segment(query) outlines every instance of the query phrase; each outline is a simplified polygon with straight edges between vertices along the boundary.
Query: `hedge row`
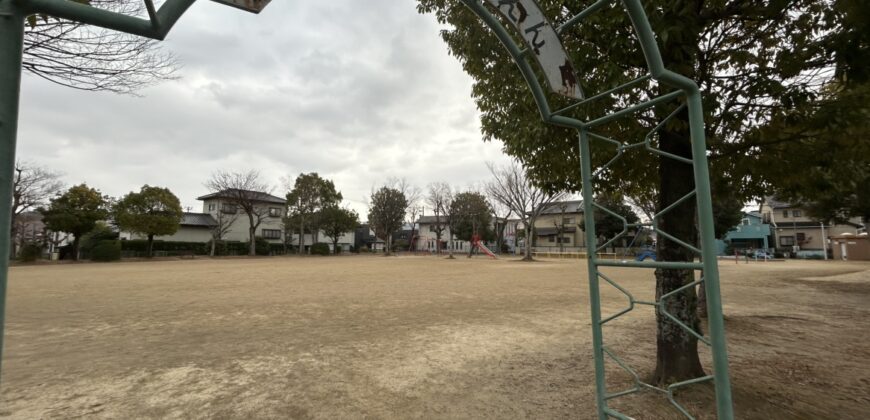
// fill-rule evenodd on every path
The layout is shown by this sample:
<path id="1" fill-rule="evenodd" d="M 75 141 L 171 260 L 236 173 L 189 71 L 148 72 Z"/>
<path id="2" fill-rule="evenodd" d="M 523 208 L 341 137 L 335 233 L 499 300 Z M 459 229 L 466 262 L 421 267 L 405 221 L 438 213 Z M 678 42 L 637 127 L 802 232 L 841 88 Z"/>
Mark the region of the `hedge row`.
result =
<path id="1" fill-rule="evenodd" d="M 170 255 L 176 255 L 182 253 L 188 253 L 192 252 L 196 255 L 209 255 L 211 248 L 211 243 L 155 240 L 153 244 L 153 252 L 164 252 Z M 249 242 L 233 241 L 218 241 L 215 247 L 215 254 L 220 256 L 231 255 L 247 255 L 249 248 Z M 257 255 L 277 255 L 284 254 L 284 244 L 273 244 L 262 238 L 257 238 L 255 247 Z M 121 241 L 121 250 L 128 256 L 132 254 L 144 256 L 147 252 L 147 240 L 140 240 L 127 240 Z"/>

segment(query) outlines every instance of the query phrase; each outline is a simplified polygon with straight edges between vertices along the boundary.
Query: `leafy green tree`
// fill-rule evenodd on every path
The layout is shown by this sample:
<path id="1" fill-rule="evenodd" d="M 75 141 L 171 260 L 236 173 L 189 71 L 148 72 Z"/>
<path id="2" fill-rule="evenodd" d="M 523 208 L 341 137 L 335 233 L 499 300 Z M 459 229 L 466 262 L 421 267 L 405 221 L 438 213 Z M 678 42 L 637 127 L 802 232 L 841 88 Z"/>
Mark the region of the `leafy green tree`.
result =
<path id="1" fill-rule="evenodd" d="M 88 187 L 85 183 L 72 187 L 62 194 L 50 200 L 48 208 L 40 210 L 44 217 L 43 221 L 48 229 L 52 231 L 69 233 L 73 236 L 72 255 L 74 260 L 78 260 L 79 244 L 82 236 L 94 229 L 98 221 L 103 221 L 109 216 L 108 205 L 108 197 L 103 196 L 98 190 Z"/>
<path id="2" fill-rule="evenodd" d="M 145 235 L 148 241 L 147 254 L 149 258 L 153 256 L 153 236 L 172 235 L 178 230 L 183 214 L 179 199 L 169 189 L 144 185 L 139 192 L 130 192 L 113 205 L 112 212 L 116 223 L 123 230 L 139 234 Z"/>
<path id="3" fill-rule="evenodd" d="M 299 251 L 300 255 L 304 248 L 304 234 L 307 224 L 313 233 L 313 243 L 317 243 L 318 219 L 318 214 L 323 208 L 340 203 L 343 197 L 336 189 L 333 181 L 321 177 L 315 172 L 307 174 L 301 174 L 295 179 L 292 189 L 286 194 L 288 213 L 294 221 L 298 222 L 300 243 Z"/>
<path id="4" fill-rule="evenodd" d="M 325 235 L 332 241 L 334 253 L 339 254 L 338 242 L 342 235 L 358 227 L 359 223 L 359 219 L 358 215 L 354 210 L 340 207 L 336 205 L 330 205 L 321 210 L 319 218 L 319 224 Z"/>
<path id="5" fill-rule="evenodd" d="M 596 237 L 607 241 L 621 232 L 624 228 L 623 221 L 616 217 L 603 211 L 595 212 L 595 225 Z M 597 198 L 600 205 L 625 218 L 626 222 L 630 224 L 639 223 L 639 217 L 633 210 L 619 195 L 607 194 Z"/>
<path id="6" fill-rule="evenodd" d="M 470 241 L 475 232 L 484 240 L 493 240 L 494 234 L 491 224 L 492 220 L 492 209 L 485 196 L 477 192 L 470 191 L 458 193 L 451 202 L 450 212 L 458 219 L 455 225 L 455 237 L 464 241 Z"/>
<path id="7" fill-rule="evenodd" d="M 368 219 L 370 225 L 377 237 L 385 241 L 385 254 L 390 255 L 392 247 L 392 234 L 402 228 L 408 203 L 407 199 L 403 193 L 397 189 L 391 188 L 385 186 L 373 192 L 370 199 Z"/>
<path id="8" fill-rule="evenodd" d="M 818 140 L 804 133 L 782 134 L 792 112 L 817 108 L 820 87 L 830 77 L 825 74 L 843 58 L 837 51 L 836 34 L 848 31 L 848 6 L 867 8 L 854 0 L 780 0 L 764 2 L 737 0 L 653 0 L 644 2 L 666 67 L 697 81 L 703 93 L 711 173 L 727 182 L 739 201 L 762 196 L 775 175 L 770 166 L 761 163 L 771 147 L 790 142 Z M 507 153 L 518 158 L 536 180 L 553 190 L 580 190 L 577 134 L 568 129 L 542 124 L 534 101 L 510 57 L 472 13 L 449 0 L 418 0 L 420 12 L 433 12 L 441 23 L 450 27 L 441 33 L 449 48 L 475 80 L 472 93 L 480 111 L 485 140 L 500 139 Z M 586 17 L 582 23 L 561 35 L 585 90 L 592 96 L 647 73 L 646 64 L 630 22 L 621 7 L 611 7 Z M 659 211 L 694 190 L 692 166 L 635 149 L 598 174 L 595 180 L 596 191 L 617 192 L 630 196 L 656 187 L 655 207 Z M 695 338 L 664 316 L 657 314 L 656 367 L 651 382 L 667 384 L 703 375 Z M 677 105 L 668 103 L 597 128 L 598 134 L 622 140 L 637 141 L 676 110 Z M 645 83 L 567 112 L 568 116 L 586 120 L 668 92 L 664 87 L 654 83 Z M 683 110 L 661 128 L 651 142 L 660 150 L 682 157 L 691 157 L 687 112 Z M 686 243 L 697 241 L 695 200 L 689 200 L 665 213 L 658 227 Z M 540 5 L 556 27 L 588 6 L 588 1 L 540 0 Z M 694 290 L 685 290 L 667 309 L 685 324 L 699 330 L 701 324 L 694 311 L 698 300 Z M 662 269 L 656 271 L 656 296 L 662 296 L 694 280 L 694 271 Z M 657 254 L 662 261 L 691 261 L 696 255 L 670 240 L 659 240 Z M 594 164 L 599 167 L 613 156 L 612 146 L 595 142 L 592 152 Z M 570 103 L 567 99 L 551 96 L 555 109 Z M 778 121 L 780 130 L 760 129 Z"/>

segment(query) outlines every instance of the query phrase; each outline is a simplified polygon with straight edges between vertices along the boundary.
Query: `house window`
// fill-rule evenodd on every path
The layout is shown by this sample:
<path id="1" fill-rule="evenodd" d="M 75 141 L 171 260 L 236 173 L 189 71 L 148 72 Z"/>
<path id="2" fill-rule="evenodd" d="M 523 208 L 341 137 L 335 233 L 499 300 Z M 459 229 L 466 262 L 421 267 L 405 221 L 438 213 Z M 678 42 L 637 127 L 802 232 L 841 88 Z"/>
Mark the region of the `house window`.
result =
<path id="1" fill-rule="evenodd" d="M 548 242 L 553 243 L 555 242 L 555 236 L 549 236 L 548 238 Z"/>
<path id="2" fill-rule="evenodd" d="M 802 214 L 800 210 L 796 210 L 792 211 L 792 216 L 796 218 L 799 217 L 801 217 Z"/>
<path id="3" fill-rule="evenodd" d="M 281 237 L 281 230 L 275 229 L 263 229 L 262 232 L 262 237 L 266 239 L 280 239 Z"/>
<path id="4" fill-rule="evenodd" d="M 571 242 L 571 237 L 561 237 L 559 242 L 565 244 L 570 244 Z"/>
<path id="5" fill-rule="evenodd" d="M 788 210 L 784 210 L 782 214 L 783 214 L 783 218 L 787 218 L 789 217 L 789 213 Z"/>
<path id="6" fill-rule="evenodd" d="M 277 207 L 270 207 L 269 210 L 269 216 L 272 217 L 280 217 L 282 214 L 282 209 Z"/>
<path id="7" fill-rule="evenodd" d="M 236 205 L 232 204 L 224 204 L 221 208 L 221 212 L 229 214 L 233 214 L 237 213 L 238 209 Z"/>
<path id="8" fill-rule="evenodd" d="M 805 233 L 801 232 L 797 233 L 796 234 L 796 239 L 798 243 L 802 243 L 806 241 L 806 237 Z"/>
<path id="9" fill-rule="evenodd" d="M 216 208 L 216 204 L 212 203 L 211 203 L 209 204 L 208 205 L 208 211 L 214 211 Z"/>
<path id="10" fill-rule="evenodd" d="M 564 219 L 563 217 L 562 224 L 565 225 L 573 225 L 574 223 L 574 218 L 572 217 L 565 217 Z"/>
<path id="11" fill-rule="evenodd" d="M 742 218 L 742 225 L 747 226 L 751 225 L 750 224 L 750 220 L 748 218 L 744 218 L 743 220 Z"/>
<path id="12" fill-rule="evenodd" d="M 780 236 L 780 245 L 783 246 L 792 246 L 795 244 L 794 241 L 794 237 L 792 236 Z"/>

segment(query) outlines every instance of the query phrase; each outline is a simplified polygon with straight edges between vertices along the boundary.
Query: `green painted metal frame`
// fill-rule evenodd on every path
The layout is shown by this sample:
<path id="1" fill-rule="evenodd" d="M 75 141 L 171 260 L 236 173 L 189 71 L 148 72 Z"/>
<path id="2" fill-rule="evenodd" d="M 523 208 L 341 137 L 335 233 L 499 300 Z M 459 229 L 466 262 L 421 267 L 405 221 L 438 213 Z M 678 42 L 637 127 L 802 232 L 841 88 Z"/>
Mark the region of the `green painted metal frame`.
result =
<path id="1" fill-rule="evenodd" d="M 675 400 L 674 393 L 678 388 L 711 380 L 715 386 L 717 418 L 733 420 L 733 411 L 713 226 L 712 205 L 700 89 L 694 81 L 671 71 L 665 67 L 652 30 L 640 0 L 620 0 L 634 28 L 645 58 L 649 74 L 552 112 L 544 89 L 529 62 L 527 53 L 481 0 L 460 0 L 489 27 L 514 59 L 534 98 L 544 122 L 577 130 L 580 152 L 586 247 L 596 247 L 596 252 L 587 252 L 596 388 L 597 414 L 599 419 L 628 417 L 609 407 L 607 401 L 646 389 L 662 392 L 678 411 L 692 420 L 691 414 Z M 590 140 L 598 140 L 616 146 L 616 156 L 603 166 L 608 167 L 628 149 L 642 147 L 652 153 L 693 165 L 695 190 L 658 212 L 649 225 L 658 234 L 683 246 L 700 256 L 702 262 L 678 262 L 664 261 L 648 262 L 599 260 L 596 253 L 626 233 L 629 228 L 648 224 L 629 224 L 621 217 L 595 202 L 592 181 L 595 175 L 592 167 Z M 669 385 L 666 389 L 644 383 L 634 371 L 605 346 L 602 326 L 634 309 L 636 305 L 652 306 L 712 349 L 713 374 Z M 656 302 L 637 301 L 626 289 L 599 271 L 599 267 L 627 267 L 653 269 L 660 268 L 702 270 L 702 278 L 665 295 Z M 651 131 L 641 143 L 627 144 L 592 133 L 592 128 L 658 105 L 682 99 L 682 105 Z M 634 86 L 648 80 L 654 80 L 663 85 L 673 87 L 674 91 L 589 121 L 582 121 L 562 115 L 569 110 Z M 707 295 L 709 338 L 702 336 L 666 311 L 663 303 L 669 298 L 704 281 Z M 693 159 L 688 159 L 659 150 L 652 145 L 651 138 L 666 122 L 683 110 L 688 110 Z M 678 240 L 658 227 L 660 217 L 681 203 L 693 198 L 697 201 L 700 247 Z M 599 285 L 601 279 L 624 294 L 629 300 L 629 307 L 602 320 Z M 594 214 L 598 210 L 616 216 L 623 221 L 624 230 L 603 245 L 596 246 Z M 633 377 L 635 388 L 608 394 L 606 387 L 605 358 L 609 358 Z M 598 0 L 557 28 L 558 33 L 562 34 L 591 14 L 608 7 L 613 7 L 617 0 Z"/>
<path id="2" fill-rule="evenodd" d="M 654 389 L 666 394 L 677 409 L 691 419 L 689 413 L 673 399 L 675 389 L 698 382 L 712 380 L 715 385 L 718 417 L 729 420 L 733 418 L 722 312 L 715 252 L 711 199 L 700 90 L 693 81 L 665 68 L 652 30 L 639 0 L 621 0 L 641 44 L 650 74 L 583 100 L 555 112 L 551 111 L 545 92 L 528 60 L 528 54 L 517 45 L 508 31 L 480 0 L 460 0 L 491 28 L 516 62 L 528 85 L 545 122 L 577 130 L 579 138 L 585 219 L 586 244 L 596 244 L 593 213 L 597 210 L 611 212 L 595 203 L 592 188 L 593 171 L 590 155 L 590 138 L 617 145 L 617 159 L 624 150 L 640 146 L 666 157 L 687 160 L 655 149 L 649 139 L 661 125 L 653 130 L 642 143 L 626 145 L 590 132 L 591 128 L 668 101 L 684 99 L 689 112 L 693 159 L 696 190 L 679 201 L 695 197 L 698 204 L 701 249 L 682 243 L 701 255 L 703 263 L 677 262 L 625 262 L 598 260 L 595 252 L 588 252 L 588 275 L 590 291 L 598 418 L 628 418 L 607 406 L 608 400 L 645 389 Z M 706 283 L 710 336 L 709 340 L 691 331 L 712 347 L 714 374 L 675 384 L 663 389 L 641 382 L 637 374 L 604 345 L 602 325 L 630 311 L 637 305 L 652 305 L 663 311 L 662 300 L 678 292 L 669 293 L 658 302 L 637 301 L 629 292 L 601 273 L 598 268 L 604 266 L 651 268 L 673 268 L 703 270 L 703 279 Z M 0 0 L 0 198 L 0 266 L 0 361 L 2 357 L 10 239 L 12 182 L 14 169 L 24 27 L 26 16 L 34 14 L 44 14 L 156 39 L 164 39 L 173 26 L 195 0 L 168 0 L 157 10 L 151 0 L 144 0 L 149 19 L 126 16 L 66 0 Z M 560 114 L 572 109 L 650 79 L 671 86 L 675 91 L 591 121 L 584 122 Z M 628 308 L 602 321 L 601 313 L 599 278 L 627 295 L 630 303 Z M 610 358 L 635 378 L 634 389 L 608 394 L 605 385 L 605 356 Z M 559 34 L 565 32 L 589 15 L 614 4 L 617 0 L 599 0 L 556 29 Z M 661 235 L 669 236 L 657 227 L 657 218 L 674 205 L 656 215 L 651 226 Z M 625 225 L 622 235 L 631 227 L 639 225 Z M 700 280 L 683 287 L 694 287 Z"/>

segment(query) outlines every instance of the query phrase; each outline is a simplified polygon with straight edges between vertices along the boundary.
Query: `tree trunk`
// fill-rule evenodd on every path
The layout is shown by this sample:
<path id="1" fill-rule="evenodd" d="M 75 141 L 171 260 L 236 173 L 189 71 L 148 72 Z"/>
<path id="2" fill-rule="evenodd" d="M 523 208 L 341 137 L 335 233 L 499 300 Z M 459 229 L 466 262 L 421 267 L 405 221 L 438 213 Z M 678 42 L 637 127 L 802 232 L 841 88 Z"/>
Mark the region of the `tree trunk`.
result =
<path id="1" fill-rule="evenodd" d="M 153 241 L 154 235 L 150 233 L 147 237 L 148 242 L 147 245 L 147 257 L 152 259 L 153 255 Z"/>
<path id="2" fill-rule="evenodd" d="M 450 243 L 448 249 L 449 247 L 449 252 L 448 259 L 454 259 L 454 251 L 455 243 L 453 231 L 451 229 L 451 232 L 449 236 Z"/>
<path id="3" fill-rule="evenodd" d="M 215 256 L 216 246 L 216 239 L 214 238 L 212 238 L 210 250 L 210 256 L 213 257 Z"/>
<path id="4" fill-rule="evenodd" d="M 253 216 L 249 214 L 249 221 L 250 225 L 249 230 L 249 256 L 256 256 L 256 240 L 255 236 L 256 226 L 254 225 Z"/>
<path id="5" fill-rule="evenodd" d="M 525 231 L 526 235 L 525 242 L 524 256 L 523 261 L 533 261 L 531 249 L 532 245 L 531 241 L 532 235 L 532 231 L 531 227 L 535 221 L 531 218 L 529 222 L 524 222 Z"/>
<path id="6" fill-rule="evenodd" d="M 13 213 L 12 218 L 12 222 L 10 228 L 10 240 L 9 245 L 10 243 L 9 250 L 10 251 L 9 258 L 14 259 L 17 253 L 17 243 L 16 239 L 17 233 L 17 229 L 15 221 L 15 216 Z"/>
<path id="7" fill-rule="evenodd" d="M 72 255 L 73 261 L 78 261 L 79 259 L 79 248 L 80 236 L 78 235 L 74 235 L 74 237 L 72 247 Z"/>
<path id="8" fill-rule="evenodd" d="M 651 383 L 664 385 L 705 375 L 698 356 L 696 338 L 657 310 L 656 314 L 657 328 L 657 362 Z M 662 156 L 659 161 L 660 192 L 658 210 L 667 207 L 694 189 L 694 176 L 692 166 Z M 694 222 L 697 204 L 694 199 L 688 199 L 662 216 L 659 226 L 663 231 L 689 244 L 696 243 L 697 229 Z M 665 128 L 660 133 L 660 148 L 664 151 L 691 159 L 691 143 L 689 139 L 687 111 L 683 111 L 676 119 L 671 129 Z M 669 298 L 663 308 L 682 322 L 696 331 L 700 331 L 700 323 L 697 313 L 697 296 L 694 288 L 689 288 Z M 692 270 L 668 269 L 656 269 L 656 299 L 693 281 L 696 273 Z M 663 237 L 657 242 L 657 256 L 659 261 L 680 262 L 694 262 L 694 253 L 678 244 Z"/>
<path id="9" fill-rule="evenodd" d="M 304 249 L 304 218 L 300 216 L 300 222 L 299 239 L 299 243 L 298 254 L 302 256 Z"/>
<path id="10" fill-rule="evenodd" d="M 338 253 L 339 255 L 338 242 L 338 236 L 337 238 L 333 240 L 333 253 L 337 255 Z"/>

